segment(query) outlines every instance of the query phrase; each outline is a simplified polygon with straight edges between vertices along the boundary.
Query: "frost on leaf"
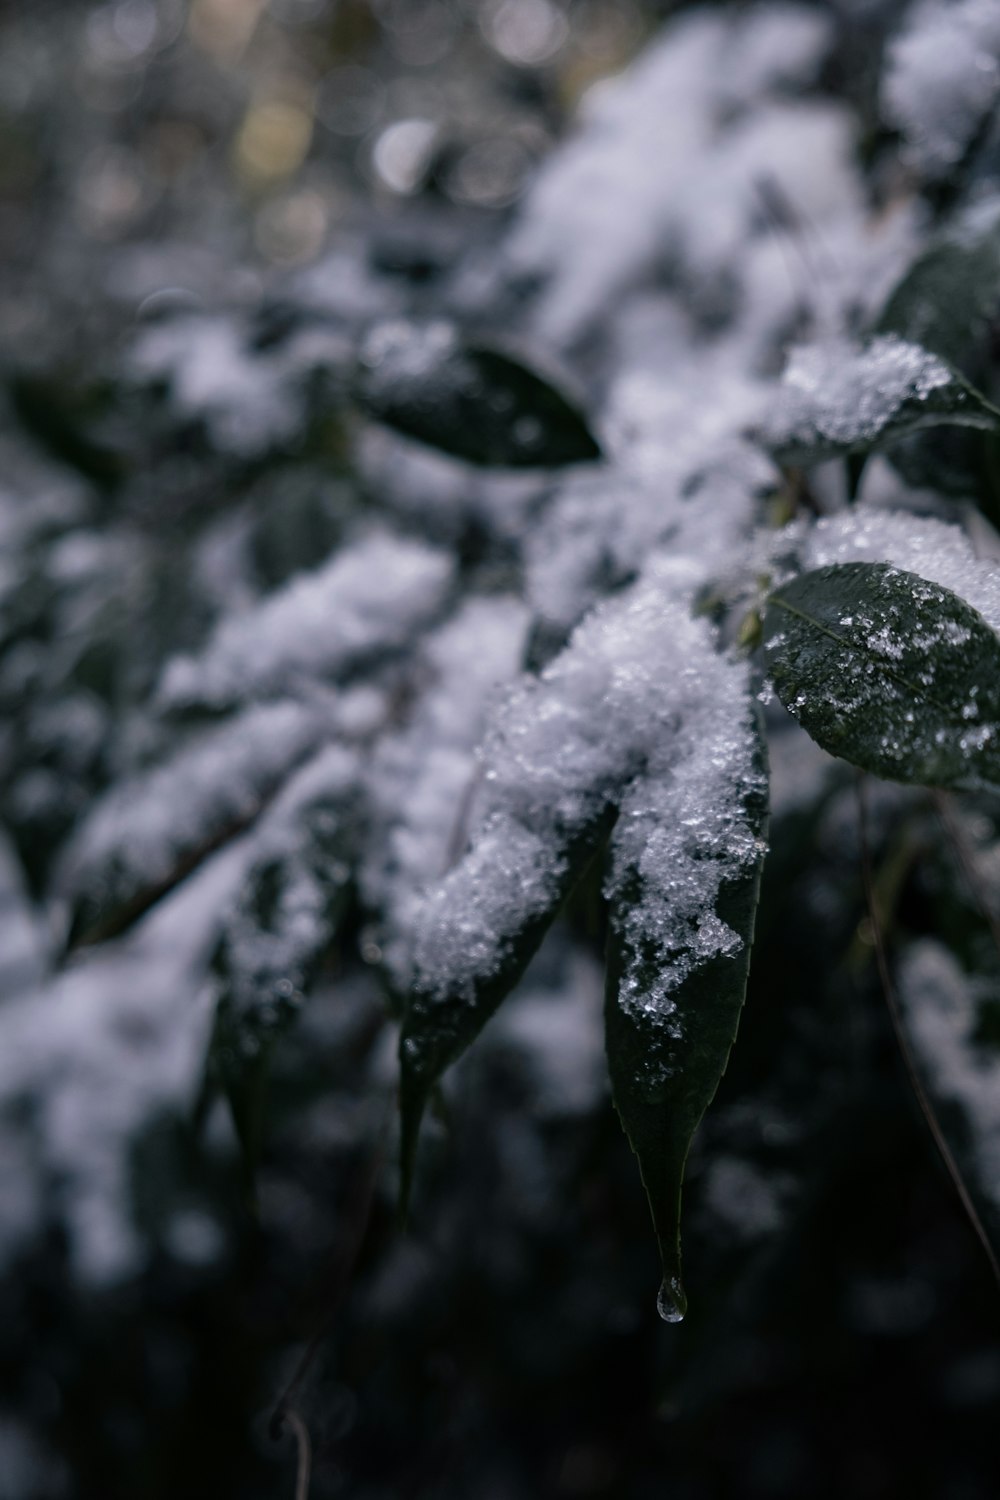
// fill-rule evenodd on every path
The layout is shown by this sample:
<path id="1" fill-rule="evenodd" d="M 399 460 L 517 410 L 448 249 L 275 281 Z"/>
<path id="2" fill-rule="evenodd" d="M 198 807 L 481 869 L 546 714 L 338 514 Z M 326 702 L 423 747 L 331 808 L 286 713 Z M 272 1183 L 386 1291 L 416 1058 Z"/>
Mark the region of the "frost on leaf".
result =
<path id="1" fill-rule="evenodd" d="M 1000 639 L 978 612 L 956 594 L 921 577 L 884 564 L 847 563 L 804 574 L 775 590 L 770 599 L 763 629 L 767 664 L 781 701 L 824 749 L 889 780 L 944 787 L 1000 785 Z"/>
<path id="2" fill-rule="evenodd" d="M 691 688 L 675 741 L 651 760 L 648 773 L 636 779 L 623 800 L 611 841 L 611 866 L 606 888 L 610 906 L 606 1018 L 606 1043 L 615 1104 L 638 1160 L 653 1214 L 664 1270 L 663 1316 L 670 1319 L 684 1314 L 680 1267 L 680 1197 L 684 1166 L 693 1133 L 715 1092 L 735 1036 L 746 985 L 760 877 L 765 853 L 768 798 L 766 754 L 745 668 L 717 654 L 707 633 L 691 622 L 683 656 Z M 705 683 L 705 698 L 699 702 L 694 681 Z"/>
<path id="3" fill-rule="evenodd" d="M 316 571 L 301 574 L 248 612 L 225 617 L 199 656 L 176 658 L 166 669 L 159 693 L 160 706 L 169 709 L 222 708 L 247 699 L 309 693 L 386 654 L 408 647 L 414 633 L 427 626 L 445 604 L 453 579 L 453 564 L 446 554 L 416 541 L 375 533 L 337 552 L 330 562 Z"/>
<path id="4" fill-rule="evenodd" d="M 215 848 L 250 824 L 287 775 L 314 749 L 325 729 L 324 717 L 314 709 L 296 703 L 280 702 L 251 708 L 225 724 L 194 735 L 166 761 L 121 782 L 98 801 L 68 845 L 62 860 L 58 887 L 71 903 L 73 936 L 84 941 L 96 941 L 124 927 Z"/>
<path id="5" fill-rule="evenodd" d="M 996 429 L 1000 414 L 944 362 L 926 350 L 891 333 L 874 339 L 863 350 L 845 342 L 804 346 L 792 351 L 774 410 L 760 435 L 768 448 L 784 463 L 812 463 L 832 456 L 869 450 L 930 426 L 945 424 Z"/>

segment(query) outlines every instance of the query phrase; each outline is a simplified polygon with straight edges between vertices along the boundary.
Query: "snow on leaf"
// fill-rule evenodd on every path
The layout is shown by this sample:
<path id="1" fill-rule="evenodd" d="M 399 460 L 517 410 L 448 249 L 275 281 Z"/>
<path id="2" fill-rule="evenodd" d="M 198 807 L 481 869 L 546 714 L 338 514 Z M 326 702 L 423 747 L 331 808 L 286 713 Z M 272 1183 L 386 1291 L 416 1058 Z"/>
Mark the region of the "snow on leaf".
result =
<path id="1" fill-rule="evenodd" d="M 253 1162 L 257 1153 L 257 1084 L 272 1044 L 294 1019 L 324 952 L 332 942 L 347 899 L 356 851 L 360 768 L 358 752 L 336 745 L 323 749 L 294 776 L 262 820 L 254 838 L 254 855 L 234 904 L 226 918 L 214 959 L 216 1024 L 208 1063 L 225 1086 L 247 1157 Z"/>
<path id="2" fill-rule="evenodd" d="M 324 567 L 298 576 L 244 614 L 226 615 L 199 656 L 177 658 L 167 667 L 159 692 L 159 704 L 166 709 L 219 708 L 250 698 L 308 693 L 312 686 L 327 684 L 381 655 L 407 648 L 414 634 L 427 626 L 444 606 L 453 581 L 453 563 L 442 551 L 385 533 L 374 533 L 338 551 Z"/>
<path id="3" fill-rule="evenodd" d="M 708 621 L 690 617 L 690 571 L 682 564 L 659 557 L 636 585 L 591 613 L 575 631 L 567 648 L 535 679 L 525 679 L 498 708 L 483 748 L 483 777 L 472 811 L 469 849 L 445 878 L 428 891 L 419 923 L 415 982 L 401 1040 L 405 1162 L 410 1165 L 426 1097 L 438 1076 L 468 1046 L 518 978 L 591 854 L 600 846 L 634 778 L 668 776 L 682 747 L 701 743 L 694 760 L 706 778 L 711 757 L 725 754 L 712 708 L 721 693 L 728 703 L 733 676 L 742 684 L 742 669 L 717 653 Z"/>
<path id="4" fill-rule="evenodd" d="M 484 731 L 488 709 L 501 686 L 507 686 L 518 673 L 525 638 L 526 610 L 518 600 L 507 595 L 471 599 L 448 622 L 427 638 L 412 674 L 415 681 L 427 680 L 404 729 L 380 740 L 366 773 L 366 792 L 371 812 L 371 825 L 360 875 L 361 892 L 369 908 L 379 914 L 376 938 L 384 968 L 396 992 L 404 994 L 413 978 L 413 950 L 425 886 L 444 875 L 459 853 L 464 814 L 477 781 L 476 750 Z"/>
<path id="5" fill-rule="evenodd" d="M 770 597 L 763 627 L 766 661 L 781 702 L 824 749 L 889 780 L 944 787 L 1000 785 L 1000 639 L 980 614 L 956 594 L 916 575 L 885 564 L 849 563 L 808 572 L 780 586 Z"/>
<path id="6" fill-rule="evenodd" d="M 710 701 L 681 720 L 673 765 L 664 773 L 638 778 L 623 800 L 611 841 L 611 867 L 607 885 L 610 908 L 606 1013 L 606 1044 L 615 1104 L 638 1161 L 652 1211 L 665 1275 L 660 1314 L 672 1321 L 684 1315 L 680 1260 L 680 1198 L 684 1168 L 692 1136 L 715 1092 L 733 1044 L 745 992 L 761 871 L 765 854 L 768 798 L 765 746 L 745 673 L 720 657 Z"/>
<path id="7" fill-rule="evenodd" d="M 943 361 L 927 351 L 892 334 L 876 337 L 864 350 L 842 342 L 799 347 L 791 353 L 775 408 L 760 433 L 764 444 L 784 463 L 814 463 L 824 458 L 871 449 L 927 427 L 948 424 L 996 430 L 1000 424 L 1000 413 Z"/>
<path id="8" fill-rule="evenodd" d="M 848 513 L 820 520 L 802 536 L 800 556 L 805 569 L 849 562 L 887 562 L 939 585 L 962 598 L 980 614 L 994 631 L 1000 633 L 1000 565 L 978 558 L 967 534 L 958 526 L 923 516 L 861 505 Z"/>
<path id="9" fill-rule="evenodd" d="M 280 702 L 251 708 L 225 724 L 194 734 L 167 760 L 118 783 L 97 801 L 64 852 L 57 878 L 57 888 L 72 903 L 72 935 L 79 941 L 96 942 L 129 924 L 217 846 L 237 834 L 254 819 L 288 773 L 312 751 L 327 730 L 324 714 L 301 704 Z"/>
<path id="10" fill-rule="evenodd" d="M 515 271 L 542 284 L 535 326 L 558 347 L 567 349 L 596 325 L 614 324 L 607 313 L 669 257 L 677 256 L 698 280 L 732 273 L 739 279 L 761 214 L 755 178 L 769 171 L 814 224 L 854 201 L 856 190 L 847 162 L 847 115 L 814 101 L 781 106 L 776 97 L 812 78 L 829 44 L 829 27 L 815 10 L 783 4 L 727 15 L 702 7 L 680 15 L 620 77 L 603 81 L 588 93 L 578 132 L 543 167 L 525 201 L 506 248 Z M 738 106 L 752 96 L 755 106 L 749 111 Z"/>

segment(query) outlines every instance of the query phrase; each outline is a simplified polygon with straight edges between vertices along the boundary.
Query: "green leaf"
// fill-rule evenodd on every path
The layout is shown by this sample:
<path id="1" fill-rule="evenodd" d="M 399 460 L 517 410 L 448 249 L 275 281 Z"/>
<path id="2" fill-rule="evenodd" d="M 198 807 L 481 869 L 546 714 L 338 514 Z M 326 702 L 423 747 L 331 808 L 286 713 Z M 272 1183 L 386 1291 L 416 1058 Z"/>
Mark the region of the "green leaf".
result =
<path id="1" fill-rule="evenodd" d="M 682 1181 L 691 1141 L 725 1069 L 744 1001 L 766 838 L 768 804 L 766 751 L 756 704 L 748 699 L 745 710 L 745 743 L 724 770 L 718 807 L 701 806 L 703 769 L 692 763 L 694 782 L 687 800 L 684 768 L 680 768 L 661 801 L 640 784 L 636 791 L 637 810 L 621 809 L 632 841 L 640 818 L 640 850 L 661 842 L 660 860 L 670 871 L 652 884 L 635 852 L 615 878 L 610 912 L 606 999 L 606 1046 L 615 1105 L 638 1161 L 652 1214 L 664 1271 L 658 1310 L 667 1321 L 680 1321 L 687 1307 L 681 1276 L 680 1214 Z"/>
<path id="2" fill-rule="evenodd" d="M 1000 412 L 957 372 L 932 353 L 891 333 L 875 339 L 861 351 L 844 344 L 808 346 L 792 352 L 777 404 L 759 436 L 780 463 L 800 465 L 885 447 L 927 427 L 950 425 L 1000 430 Z"/>
<path id="3" fill-rule="evenodd" d="M 402 433 L 475 465 L 517 467 L 553 467 L 598 459 L 602 452 L 577 403 L 556 382 L 532 369 L 515 354 L 494 346 L 463 340 L 449 324 L 436 323 L 422 327 L 402 322 L 380 326 L 369 338 L 360 355 L 356 397 L 373 416 Z"/>
<path id="4" fill-rule="evenodd" d="M 877 334 L 895 334 L 939 356 L 973 379 L 979 374 L 980 357 L 988 348 L 992 325 L 1000 305 L 1000 235 L 994 212 L 983 227 L 955 232 L 936 241 L 915 260 L 889 296 L 874 328 Z"/>
<path id="5" fill-rule="evenodd" d="M 442 1073 L 463 1054 L 521 977 L 572 889 L 583 875 L 589 861 L 605 841 L 614 819 L 614 809 L 608 805 L 549 853 L 550 879 L 539 887 L 539 898 L 526 903 L 518 926 L 496 929 L 497 943 L 466 971 L 461 986 L 444 991 L 432 972 L 420 972 L 410 995 L 400 1041 L 402 1158 L 401 1204 L 405 1211 L 409 1196 L 421 1123 L 430 1097 Z M 506 863 L 514 885 L 537 881 L 536 851 L 532 848 L 519 869 L 519 840 L 516 831 L 504 828 L 496 842 L 488 831 L 438 891 L 447 902 L 459 885 L 474 890 L 479 870 Z M 526 845 L 532 836 L 525 831 L 522 842 Z"/>
<path id="6" fill-rule="evenodd" d="M 948 788 L 1000 785 L 1000 639 L 977 611 L 950 590 L 884 563 L 857 563 L 827 567 L 797 577 L 771 594 L 764 624 L 766 662 L 781 701 L 824 749 L 886 779 Z"/>
<path id="7" fill-rule="evenodd" d="M 1000 303 L 1000 229 L 994 209 L 940 238 L 917 258 L 891 293 L 876 323 L 876 333 L 894 333 L 918 344 L 947 361 L 974 385 L 986 382 L 991 376 L 993 329 Z M 937 489 L 965 498 L 978 497 L 979 505 L 995 524 L 1000 511 L 998 448 L 996 435 L 956 429 L 912 434 L 891 452 L 892 464 L 912 485 Z"/>
<path id="8" fill-rule="evenodd" d="M 225 1089 L 248 1166 L 257 1163 L 268 1061 L 274 1046 L 293 1022 L 348 907 L 357 830 L 358 762 L 352 753 L 334 745 L 321 752 L 300 771 L 271 810 L 259 834 L 259 849 L 223 929 L 212 963 L 215 978 L 216 1018 L 209 1054 L 209 1068 Z"/>

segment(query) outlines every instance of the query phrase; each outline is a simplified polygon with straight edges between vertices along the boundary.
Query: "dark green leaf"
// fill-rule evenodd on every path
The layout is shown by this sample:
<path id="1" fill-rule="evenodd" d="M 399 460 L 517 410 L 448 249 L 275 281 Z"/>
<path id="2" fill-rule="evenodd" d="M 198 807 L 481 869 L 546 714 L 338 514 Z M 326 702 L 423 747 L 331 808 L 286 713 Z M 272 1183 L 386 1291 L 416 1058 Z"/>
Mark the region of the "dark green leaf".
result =
<path id="1" fill-rule="evenodd" d="M 1000 784 L 1000 640 L 978 612 L 950 590 L 884 563 L 857 563 L 828 567 L 799 576 L 771 594 L 764 625 L 765 656 L 780 700 L 824 749 L 882 777 L 903 782 L 948 787 Z"/>
<path id="2" fill-rule="evenodd" d="M 411 994 L 400 1040 L 402 1141 L 401 1145 L 403 1174 L 401 1197 L 404 1210 L 408 1200 L 421 1122 L 433 1089 L 444 1071 L 465 1051 L 521 977 L 567 897 L 606 838 L 613 821 L 614 810 L 609 806 L 551 853 L 554 876 L 546 891 L 546 899 L 536 906 L 518 929 L 499 933 L 499 958 L 491 952 L 467 979 L 461 993 L 443 993 L 432 977 L 419 974 Z M 497 855 L 512 866 L 517 857 L 514 844 Z M 538 877 L 535 869 L 525 868 L 525 882 Z M 483 850 L 472 850 L 470 866 Z M 455 873 L 461 878 L 465 873 L 460 865 Z M 476 880 L 473 872 L 466 883 Z"/>
<path id="3" fill-rule="evenodd" d="M 925 348 L 974 378 L 1000 304 L 1000 232 L 994 217 L 982 230 L 944 237 L 917 258 L 891 293 L 876 323 L 875 332 L 882 334 L 894 333 Z"/>
<path id="4" fill-rule="evenodd" d="M 376 329 L 362 350 L 356 394 L 364 407 L 376 418 L 406 435 L 476 465 L 516 467 L 552 467 L 599 459 L 601 450 L 578 405 L 557 384 L 505 350 L 462 340 L 452 326 L 438 323 L 423 327 L 397 322 Z"/>
<path id="5" fill-rule="evenodd" d="M 1000 231 L 994 213 L 981 226 L 969 225 L 940 239 L 916 259 L 888 298 L 875 326 L 878 333 L 893 333 L 915 342 L 944 359 L 975 385 L 990 380 L 993 328 L 1000 305 Z M 977 497 L 981 508 L 994 520 L 1000 512 L 997 490 L 997 441 L 994 435 L 956 430 L 912 435 L 892 451 L 892 463 L 915 486 L 936 488 L 966 498 Z"/>
<path id="6" fill-rule="evenodd" d="M 663 1266 L 659 1311 L 667 1321 L 680 1321 L 687 1305 L 681 1278 L 680 1213 L 682 1180 L 692 1137 L 715 1093 L 734 1041 L 745 993 L 766 837 L 768 801 L 766 752 L 756 704 L 747 703 L 748 769 L 733 775 L 732 808 L 722 814 L 715 840 L 704 836 L 717 810 L 706 807 L 689 839 L 681 834 L 679 855 L 671 860 L 671 880 L 682 888 L 688 878 L 709 890 L 711 906 L 695 920 L 684 914 L 672 939 L 665 944 L 657 905 L 644 917 L 644 876 L 633 866 L 610 908 L 606 1002 L 606 1045 L 615 1105 L 636 1156 L 650 1204 Z M 657 834 L 655 820 L 649 819 L 652 838 Z"/>
<path id="7" fill-rule="evenodd" d="M 891 334 L 874 339 L 865 349 L 857 350 L 845 345 L 809 346 L 793 352 L 776 406 L 760 436 L 778 461 L 787 464 L 812 464 L 825 459 L 885 447 L 923 429 L 946 424 L 1000 431 L 1000 412 L 954 369 L 921 347 Z"/>

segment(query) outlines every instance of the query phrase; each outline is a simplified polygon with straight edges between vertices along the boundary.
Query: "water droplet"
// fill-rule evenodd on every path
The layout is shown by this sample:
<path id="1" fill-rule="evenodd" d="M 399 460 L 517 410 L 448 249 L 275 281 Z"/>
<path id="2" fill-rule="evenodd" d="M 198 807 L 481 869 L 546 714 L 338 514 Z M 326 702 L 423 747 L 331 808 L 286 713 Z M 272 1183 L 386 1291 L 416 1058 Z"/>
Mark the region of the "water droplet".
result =
<path id="1" fill-rule="evenodd" d="M 679 1277 L 664 1277 L 657 1298 L 657 1308 L 659 1315 L 666 1323 L 677 1323 L 683 1321 L 687 1308 L 687 1297 Z"/>

